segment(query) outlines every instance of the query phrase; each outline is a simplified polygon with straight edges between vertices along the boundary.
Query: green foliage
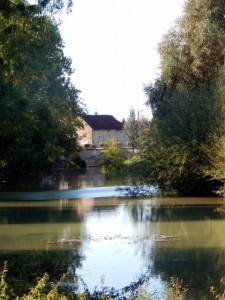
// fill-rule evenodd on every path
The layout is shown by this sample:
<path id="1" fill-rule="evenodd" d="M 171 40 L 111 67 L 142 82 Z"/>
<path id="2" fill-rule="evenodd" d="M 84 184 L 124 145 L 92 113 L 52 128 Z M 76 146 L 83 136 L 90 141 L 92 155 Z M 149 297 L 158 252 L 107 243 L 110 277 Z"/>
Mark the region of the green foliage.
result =
<path id="1" fill-rule="evenodd" d="M 9 291 L 8 285 L 6 280 L 7 274 L 7 262 L 4 262 L 3 269 L 1 274 L 0 289 L 0 299 L 3 300 L 10 300 L 11 291 Z"/>
<path id="2" fill-rule="evenodd" d="M 214 286 L 210 286 L 210 292 L 212 296 L 212 299 L 220 300 L 224 300 L 225 298 L 225 278 L 223 278 L 225 277 L 221 278 L 220 283 L 219 291 L 220 290 L 219 292 Z M 221 293 L 220 291 L 222 290 L 223 292 Z"/>
<path id="3" fill-rule="evenodd" d="M 154 116 L 154 114 L 159 106 L 165 101 L 165 97 L 168 97 L 168 86 L 167 86 L 162 78 L 157 78 L 154 84 L 152 84 L 146 85 L 144 89 L 147 96 L 146 106 L 147 105 L 149 105 L 150 106 Z"/>
<path id="4" fill-rule="evenodd" d="M 132 108 L 131 107 L 129 115 L 125 123 L 124 129 L 128 139 L 129 144 L 133 151 L 138 148 L 139 131 L 139 127 L 138 120 L 136 120 L 135 110 Z"/>
<path id="5" fill-rule="evenodd" d="M 161 42 L 159 49 L 161 57 L 162 76 L 166 84 L 170 86 L 172 85 L 178 87 L 181 85 L 187 85 L 198 86 L 202 84 L 209 84 L 224 62 L 224 53 L 225 41 L 224 37 L 225 31 L 224 15 L 225 11 L 224 0 L 219 0 L 215 1 L 209 0 L 188 0 L 185 5 L 184 14 L 177 23 L 175 27 L 171 29 Z"/>
<path id="6" fill-rule="evenodd" d="M 124 163 L 124 165 L 126 169 L 126 173 L 128 178 L 128 182 L 132 185 L 138 185 L 144 183 L 145 179 L 146 177 L 147 179 L 149 169 L 148 168 L 148 163 L 146 159 L 141 155 L 138 153 L 129 158 Z"/>
<path id="7" fill-rule="evenodd" d="M 222 151 L 221 144 L 224 139 L 224 109 L 223 96 L 219 92 L 218 85 L 216 84 L 210 88 L 203 87 L 198 89 L 190 88 L 181 89 L 176 91 L 170 101 L 159 107 L 152 122 L 148 137 L 145 142 L 145 150 L 142 155 L 149 162 L 149 182 L 158 183 L 164 189 L 178 192 L 183 195 L 205 195 L 210 194 L 219 187 L 222 176 L 216 176 L 215 174 L 218 170 L 218 164 L 221 165 L 220 171 L 224 169 L 223 159 L 221 161 Z"/>
<path id="8" fill-rule="evenodd" d="M 218 0 L 214 1 L 210 0 L 204 0 L 198 1 L 194 0 L 190 0 L 186 2 L 185 10 L 185 14 L 182 20 L 181 24 L 182 36 L 189 48 L 189 52 L 192 59 L 191 69 L 198 79 L 198 81 L 208 84 L 217 73 L 219 68 L 224 64 L 224 52 L 225 42 L 224 38 L 225 28 L 224 17 L 225 9 L 224 0 Z"/>
<path id="9" fill-rule="evenodd" d="M 35 299 L 42 299 L 46 298 L 45 295 L 44 289 L 48 280 L 49 280 L 49 277 L 47 273 L 45 273 L 42 278 L 39 279 L 36 286 L 30 289 L 30 292 L 28 294 L 21 297 L 22 300 Z M 56 297 L 55 299 L 57 299 Z"/>
<path id="10" fill-rule="evenodd" d="M 69 271 L 63 275 L 57 283 L 53 283 L 49 284 L 49 276 L 46 272 L 39 280 L 38 278 L 36 286 L 30 288 L 30 291 L 22 296 L 16 296 L 14 295 L 14 291 L 9 290 L 6 278 L 7 270 L 7 264 L 5 261 L 3 268 L 2 275 L 1 273 L 0 292 L 0 299 L 3 300 L 14 300 L 12 299 L 21 300 L 66 300 L 70 294 L 71 293 L 67 293 L 67 297 L 63 292 L 59 292 L 59 288 L 62 283 L 68 278 L 69 272 Z"/>
<path id="11" fill-rule="evenodd" d="M 19 14 L 24 15 L 32 13 L 35 14 L 43 14 L 41 15 L 47 14 L 53 18 L 55 14 L 60 13 L 65 7 L 68 13 L 69 12 L 70 12 L 73 4 L 73 0 L 56 0 L 58 1 L 50 0 L 39 0 L 34 3 L 36 4 L 31 4 L 27 3 L 30 1 L 20 0 L 1 0 L 0 3 L 0 10 L 4 15 L 6 17 L 10 17 L 10 16 Z"/>
<path id="12" fill-rule="evenodd" d="M 170 286 L 168 293 L 168 300 L 181 300 L 185 299 L 185 295 L 187 291 L 182 285 L 182 281 L 178 281 L 180 280 L 177 278 L 176 279 L 172 277 L 171 279 Z"/>
<path id="13" fill-rule="evenodd" d="M 214 1 L 208 0 L 188 0 L 185 6 L 184 14 L 177 23 L 175 27 L 171 29 L 161 42 L 159 49 L 162 74 L 156 81 L 145 88 L 148 98 L 147 103 L 153 109 L 153 117 L 148 136 L 143 140 L 144 148 L 142 155 L 149 167 L 148 178 L 150 184 L 158 183 L 160 187 L 168 191 L 184 195 L 211 195 L 222 190 L 224 185 L 224 145 L 225 133 L 224 129 L 225 113 L 224 73 L 221 67 L 224 63 L 225 33 L 225 25 L 224 20 L 225 6 L 223 0 Z"/>
<path id="14" fill-rule="evenodd" d="M 84 285 L 84 291 L 80 291 L 78 286 L 73 292 L 61 288 L 68 278 L 70 271 L 69 271 L 62 276 L 58 282 L 49 282 L 49 276 L 46 272 L 42 277 L 37 280 L 37 284 L 33 287 L 31 287 L 27 293 L 21 296 L 15 294 L 16 287 L 14 284 L 14 291 L 9 290 L 7 282 L 7 264 L 5 261 L 1 275 L 0 290 L 0 300 L 5 300 L 71 300 L 75 299 L 80 300 L 92 300 L 103 299 L 107 300 L 114 299 L 152 300 L 153 299 L 152 295 L 148 291 L 147 281 L 149 281 L 149 275 L 144 274 L 135 282 L 129 283 L 131 284 L 120 291 L 113 288 L 109 288 L 105 287 L 104 277 L 101 278 L 101 288 L 99 291 L 95 290 L 91 293 Z M 188 299 L 187 297 L 188 289 L 183 286 L 183 281 L 172 277 L 170 282 L 168 284 L 168 290 L 163 299 L 168 300 L 181 300 Z M 221 278 L 219 287 L 215 287 L 212 283 L 207 291 L 209 291 L 207 299 L 218 300 L 225 299 L 224 288 L 225 279 Z"/>
<path id="15" fill-rule="evenodd" d="M 131 107 L 130 113 L 125 123 L 124 130 L 125 128 L 126 137 L 127 135 L 129 145 L 134 153 L 135 151 L 141 148 L 141 142 L 142 138 L 144 135 L 148 125 L 148 120 L 145 118 L 141 116 L 139 116 L 139 111 L 136 119 L 136 114 L 134 109 L 132 108 Z"/>
<path id="16" fill-rule="evenodd" d="M 122 174 L 124 170 L 124 166 L 123 164 L 125 160 L 125 155 L 123 152 L 116 139 L 112 139 L 106 143 L 106 146 L 104 154 L 103 163 L 103 172 L 108 175 L 117 175 Z"/>
<path id="17" fill-rule="evenodd" d="M 70 59 L 64 56 L 63 49 L 63 43 L 56 23 L 51 20 L 50 16 L 39 13 L 35 10 L 30 9 L 25 1 L 11 2 L 13 12 L 6 15 L 4 9 L 0 10 L 1 27 L 0 32 L 0 94 L 1 101 L 0 120 L 0 150 L 1 172 L 9 174 L 17 174 L 26 173 L 32 170 L 48 170 L 55 166 L 59 163 L 59 157 L 76 154 L 78 150 L 75 132 L 75 128 L 80 125 L 76 117 L 82 112 L 78 97 L 79 91 L 71 84 L 70 77 L 72 72 Z M 24 5 L 24 13 L 15 8 L 13 2 L 17 5 Z M 42 1 L 43 4 L 50 5 L 50 1 Z"/>

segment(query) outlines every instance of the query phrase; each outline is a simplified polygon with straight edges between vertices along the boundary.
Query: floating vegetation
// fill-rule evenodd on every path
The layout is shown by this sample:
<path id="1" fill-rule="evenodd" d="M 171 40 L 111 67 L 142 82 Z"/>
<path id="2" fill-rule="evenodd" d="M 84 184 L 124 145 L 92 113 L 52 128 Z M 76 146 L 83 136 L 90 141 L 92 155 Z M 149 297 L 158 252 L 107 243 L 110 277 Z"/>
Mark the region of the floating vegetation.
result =
<path id="1" fill-rule="evenodd" d="M 110 240 L 108 241 L 117 240 L 126 240 L 130 243 L 135 243 L 140 242 L 144 240 L 151 240 L 152 238 L 153 237 L 137 235 L 138 236 L 127 236 L 118 235 L 114 236 L 108 236 L 90 237 L 85 238 L 77 237 L 70 237 L 66 238 L 54 239 L 46 241 L 47 244 L 60 244 L 64 245 L 75 244 L 90 241 L 99 241 L 106 240 L 104 241 Z"/>
<path id="2" fill-rule="evenodd" d="M 178 241 L 180 240 L 180 236 L 176 235 L 160 235 L 156 237 L 155 240 L 157 242 L 171 242 Z"/>
<path id="3" fill-rule="evenodd" d="M 67 244 L 74 243 L 78 243 L 82 242 L 82 239 L 74 238 L 63 238 L 61 239 L 57 239 L 49 240 L 45 243 L 50 244 Z"/>
<path id="4" fill-rule="evenodd" d="M 106 241 L 121 240 L 121 241 L 125 240 L 129 243 L 136 243 L 141 242 L 145 240 L 151 240 L 157 242 L 173 242 L 178 241 L 181 239 L 179 235 L 160 235 L 154 238 L 153 236 L 143 236 L 139 235 L 135 236 L 127 236 L 118 235 L 114 236 L 104 236 L 83 238 L 79 237 L 71 237 L 58 239 L 54 239 L 46 241 L 47 244 L 69 245 L 90 241 L 100 241 L 104 240 Z"/>

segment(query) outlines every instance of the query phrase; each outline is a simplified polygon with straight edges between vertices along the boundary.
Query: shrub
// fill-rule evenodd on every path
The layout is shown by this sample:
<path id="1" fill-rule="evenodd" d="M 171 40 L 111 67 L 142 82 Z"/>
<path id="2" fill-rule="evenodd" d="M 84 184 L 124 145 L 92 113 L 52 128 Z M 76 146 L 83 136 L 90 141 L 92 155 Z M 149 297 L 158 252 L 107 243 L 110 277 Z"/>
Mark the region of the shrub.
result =
<path id="1" fill-rule="evenodd" d="M 122 174 L 124 170 L 124 162 L 126 158 L 125 155 L 122 150 L 118 143 L 115 139 L 111 139 L 106 145 L 106 148 L 104 153 L 103 164 L 103 172 L 108 175 L 113 175 Z"/>

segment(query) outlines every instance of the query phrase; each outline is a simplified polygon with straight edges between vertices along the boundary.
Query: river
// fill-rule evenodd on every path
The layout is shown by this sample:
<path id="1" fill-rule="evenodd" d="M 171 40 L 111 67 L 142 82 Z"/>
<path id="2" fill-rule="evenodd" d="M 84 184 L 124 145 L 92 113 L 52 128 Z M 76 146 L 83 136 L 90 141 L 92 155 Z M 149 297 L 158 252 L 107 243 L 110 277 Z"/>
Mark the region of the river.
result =
<path id="1" fill-rule="evenodd" d="M 0 263 L 8 262 L 8 276 L 10 281 L 25 282 L 29 287 L 29 282 L 46 271 L 55 279 L 71 266 L 72 273 L 83 280 L 92 292 L 95 287 L 101 288 L 102 277 L 106 286 L 120 289 L 135 281 L 143 274 L 147 274 L 149 279 L 146 283 L 148 291 L 153 294 L 153 299 L 162 299 L 166 293 L 172 277 L 182 280 L 183 284 L 189 291 L 189 299 L 199 299 L 207 290 L 212 282 L 216 284 L 225 274 L 225 240 L 224 236 L 225 220 L 225 212 L 223 212 L 223 199 L 207 198 L 164 198 L 154 197 L 147 199 L 132 199 L 120 198 L 116 189 L 118 182 L 114 181 L 107 181 L 100 171 L 90 169 L 84 174 L 63 177 L 59 180 L 50 177 L 38 182 L 29 183 L 19 182 L 4 187 L 0 193 Z"/>

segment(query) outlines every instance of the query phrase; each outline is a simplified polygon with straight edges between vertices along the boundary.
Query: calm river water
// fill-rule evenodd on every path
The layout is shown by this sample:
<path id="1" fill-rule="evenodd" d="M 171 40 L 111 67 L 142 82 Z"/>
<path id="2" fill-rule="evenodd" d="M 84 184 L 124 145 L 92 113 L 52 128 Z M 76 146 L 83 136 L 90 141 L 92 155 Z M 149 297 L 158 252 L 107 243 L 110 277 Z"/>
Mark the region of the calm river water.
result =
<path id="1" fill-rule="evenodd" d="M 104 277 L 106 286 L 113 287 L 120 289 L 135 281 L 142 274 L 147 274 L 151 277 L 148 283 L 148 289 L 151 293 L 155 293 L 153 299 L 163 299 L 163 293 L 167 291 L 171 276 L 183 280 L 183 285 L 189 289 L 194 296 L 188 299 L 200 299 L 212 281 L 216 284 L 225 274 L 225 213 L 223 213 L 223 199 L 205 198 L 172 198 L 130 199 L 119 198 L 116 191 L 116 182 L 107 182 L 101 173 L 93 169 L 82 175 L 68 176 L 59 180 L 46 179 L 32 185 L 27 183 L 18 183 L 14 186 L 6 187 L 0 193 L 0 263 L 8 261 L 9 275 L 10 280 L 28 281 L 46 271 L 53 277 L 62 274 L 70 265 L 74 274 L 84 280 L 90 290 L 101 287 L 101 278 Z"/>

